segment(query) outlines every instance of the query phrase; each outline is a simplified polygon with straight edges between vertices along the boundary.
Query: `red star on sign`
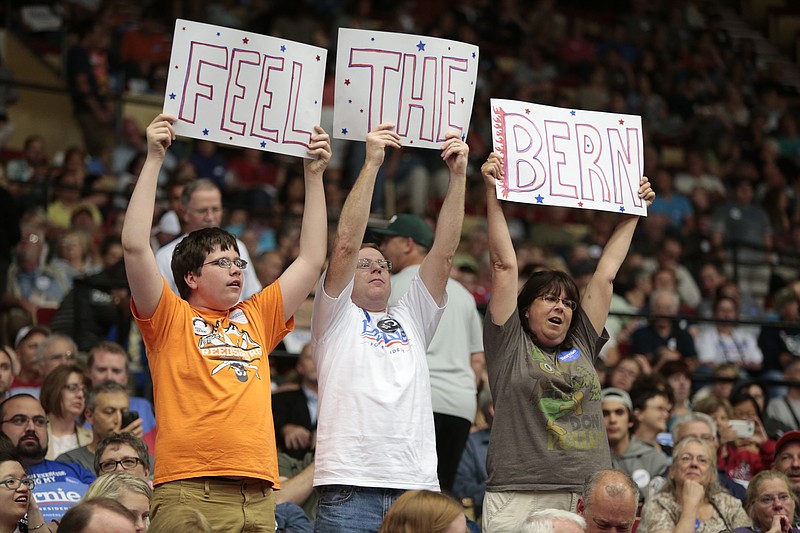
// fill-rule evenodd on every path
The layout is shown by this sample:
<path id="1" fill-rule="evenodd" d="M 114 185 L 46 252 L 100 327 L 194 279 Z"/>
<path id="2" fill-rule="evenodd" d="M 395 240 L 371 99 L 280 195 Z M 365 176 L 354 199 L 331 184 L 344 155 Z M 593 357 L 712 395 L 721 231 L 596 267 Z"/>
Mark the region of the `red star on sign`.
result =
<path id="1" fill-rule="evenodd" d="M 622 119 L 620 119 L 619 122 L 620 125 L 624 125 L 624 120 Z"/>
<path id="2" fill-rule="evenodd" d="M 581 207 L 583 207 L 583 203 L 582 202 L 578 202 L 578 206 Z"/>
<path id="3" fill-rule="evenodd" d="M 350 85 L 350 81 L 349 79 L 345 79 L 344 84 L 348 86 Z"/>
<path id="4" fill-rule="evenodd" d="M 320 55 L 316 55 L 316 61 L 320 61 L 321 60 Z"/>
<path id="5" fill-rule="evenodd" d="M 530 109 L 526 109 L 525 112 L 526 114 L 530 114 Z"/>
<path id="6" fill-rule="evenodd" d="M 242 39 L 243 44 L 247 44 L 249 43 L 249 39 L 246 37 Z"/>
<path id="7" fill-rule="evenodd" d="M 464 101 L 464 98 L 462 98 L 464 97 L 460 98 L 460 101 L 463 105 Z"/>

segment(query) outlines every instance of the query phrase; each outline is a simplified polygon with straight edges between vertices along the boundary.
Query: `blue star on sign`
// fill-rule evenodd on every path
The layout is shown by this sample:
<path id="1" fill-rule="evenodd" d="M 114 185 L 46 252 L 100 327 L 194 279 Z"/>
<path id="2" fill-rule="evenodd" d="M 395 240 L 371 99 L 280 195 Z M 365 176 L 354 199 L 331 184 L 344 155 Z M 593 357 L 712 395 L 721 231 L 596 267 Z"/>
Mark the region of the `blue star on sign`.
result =
<path id="1" fill-rule="evenodd" d="M 203 135 L 207 135 L 206 136 L 209 134 L 209 130 L 207 128 L 202 131 Z"/>
<path id="2" fill-rule="evenodd" d="M 347 132 L 347 128 L 342 128 L 341 132 L 343 132 L 341 133 L 345 135 L 349 132 Z"/>
<path id="3" fill-rule="evenodd" d="M 169 96 L 170 99 L 173 100 L 176 98 L 176 94 L 175 93 L 171 93 Z"/>
<path id="4" fill-rule="evenodd" d="M 418 44 L 416 45 L 418 49 L 418 51 L 424 51 L 425 49 L 426 44 L 424 43 L 420 40 Z"/>
<path id="5" fill-rule="evenodd" d="M 540 195 L 538 195 L 534 198 L 537 200 L 537 203 L 543 203 L 544 198 Z"/>
<path id="6" fill-rule="evenodd" d="M 263 149 L 264 148 L 266 147 L 266 143 L 265 141 L 261 141 L 260 145 Z"/>
<path id="7" fill-rule="evenodd" d="M 472 52 L 472 58 L 476 58 L 476 53 L 474 52 Z"/>
<path id="8" fill-rule="evenodd" d="M 624 206 L 620 206 L 620 212 L 625 212 L 625 208 Z"/>
<path id="9" fill-rule="evenodd" d="M 285 52 L 286 51 L 286 47 L 287 46 L 283 45 L 282 44 L 280 48 L 281 52 Z"/>
<path id="10" fill-rule="evenodd" d="M 573 116 L 577 115 L 576 114 L 576 112 L 577 111 L 574 110 L 570 111 L 570 114 Z"/>

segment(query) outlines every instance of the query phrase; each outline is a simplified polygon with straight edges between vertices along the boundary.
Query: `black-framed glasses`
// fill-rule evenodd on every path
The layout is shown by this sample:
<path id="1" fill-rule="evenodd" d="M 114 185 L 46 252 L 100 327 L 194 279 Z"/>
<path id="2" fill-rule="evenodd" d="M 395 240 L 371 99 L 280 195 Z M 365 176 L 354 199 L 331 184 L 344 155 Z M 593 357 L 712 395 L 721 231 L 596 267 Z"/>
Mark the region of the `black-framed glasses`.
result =
<path id="1" fill-rule="evenodd" d="M 65 351 L 67 352 L 53 354 L 44 357 L 50 361 L 55 361 L 60 360 L 66 362 L 71 362 L 76 360 L 77 354 L 71 351 Z"/>
<path id="2" fill-rule="evenodd" d="M 241 271 L 247 268 L 248 262 L 240 258 L 238 258 L 233 260 L 223 257 L 216 260 L 207 262 L 202 265 L 204 266 L 213 264 L 225 269 L 230 269 L 232 265 L 236 265 Z"/>
<path id="3" fill-rule="evenodd" d="M 85 392 L 86 390 L 85 386 L 81 384 L 77 384 L 73 383 L 74 384 L 68 384 L 64 385 L 63 389 L 73 393 L 79 392 L 77 391 Z"/>
<path id="4" fill-rule="evenodd" d="M 574 300 L 561 298 L 557 296 L 551 294 L 547 294 L 537 297 L 545 302 L 548 306 L 554 307 L 559 301 L 566 307 L 573 311 L 577 308 L 577 304 Z"/>
<path id="5" fill-rule="evenodd" d="M 391 271 L 393 267 L 393 263 L 389 260 L 383 259 L 374 260 L 367 258 L 362 258 L 357 261 L 356 266 L 359 269 L 371 269 L 374 262 L 379 268 L 384 270 Z"/>
<path id="6" fill-rule="evenodd" d="M 26 486 L 28 490 L 33 490 L 35 486 L 35 482 L 31 479 L 7 478 L 7 479 L 0 481 L 0 485 L 6 486 L 6 489 L 13 490 L 19 489 L 22 485 Z"/>
<path id="7" fill-rule="evenodd" d="M 33 422 L 34 426 L 39 427 L 45 427 L 47 424 L 47 418 L 41 415 L 37 415 L 32 417 L 26 415 L 18 414 L 20 415 L 15 415 L 8 419 L 2 421 L 2 423 L 9 423 L 15 426 L 21 427 L 26 425 L 29 421 Z"/>
<path id="8" fill-rule="evenodd" d="M 99 464 L 100 470 L 104 472 L 111 472 L 116 470 L 117 465 L 121 465 L 124 470 L 129 470 L 135 468 L 139 464 L 143 464 L 139 458 L 131 457 L 125 457 L 118 461 L 112 460 L 104 461 Z"/>

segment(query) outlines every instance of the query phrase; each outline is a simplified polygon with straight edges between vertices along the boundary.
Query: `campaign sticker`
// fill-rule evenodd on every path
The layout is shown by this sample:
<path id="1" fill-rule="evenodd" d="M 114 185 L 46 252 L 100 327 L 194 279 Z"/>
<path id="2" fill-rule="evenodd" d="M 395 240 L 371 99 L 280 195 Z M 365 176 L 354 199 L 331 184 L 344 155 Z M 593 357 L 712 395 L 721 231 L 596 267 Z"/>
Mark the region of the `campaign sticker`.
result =
<path id="1" fill-rule="evenodd" d="M 563 352 L 557 355 L 558 361 L 566 363 L 572 362 L 576 360 L 580 357 L 580 350 L 577 348 L 573 348 Z"/>

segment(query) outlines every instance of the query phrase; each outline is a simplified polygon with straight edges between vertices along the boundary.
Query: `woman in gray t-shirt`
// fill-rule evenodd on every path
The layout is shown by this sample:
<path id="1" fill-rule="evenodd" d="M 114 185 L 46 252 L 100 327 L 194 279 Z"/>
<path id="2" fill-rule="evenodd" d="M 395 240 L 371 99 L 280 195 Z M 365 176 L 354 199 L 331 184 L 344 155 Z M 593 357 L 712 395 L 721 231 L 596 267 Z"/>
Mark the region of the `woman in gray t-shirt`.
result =
<path id="1" fill-rule="evenodd" d="M 624 215 L 608 241 L 582 297 L 573 279 L 565 273 L 551 271 L 534 274 L 518 293 L 518 265 L 510 234 L 496 191 L 505 174 L 502 158 L 493 152 L 481 169 L 487 189 L 486 193 L 490 259 L 493 268 L 491 294 L 484 325 L 484 344 L 495 412 L 487 461 L 488 480 L 483 509 L 483 530 L 494 532 L 514 531 L 517 524 L 532 511 L 549 508 L 574 511 L 585 476 L 612 465 L 600 405 L 600 385 L 594 366 L 597 353 L 607 339 L 604 329 L 610 306 L 613 281 L 628 251 L 639 216 Z M 637 195 L 650 206 L 655 196 L 647 178 L 642 177 Z"/>

